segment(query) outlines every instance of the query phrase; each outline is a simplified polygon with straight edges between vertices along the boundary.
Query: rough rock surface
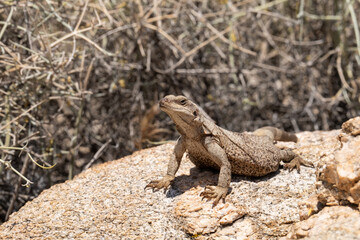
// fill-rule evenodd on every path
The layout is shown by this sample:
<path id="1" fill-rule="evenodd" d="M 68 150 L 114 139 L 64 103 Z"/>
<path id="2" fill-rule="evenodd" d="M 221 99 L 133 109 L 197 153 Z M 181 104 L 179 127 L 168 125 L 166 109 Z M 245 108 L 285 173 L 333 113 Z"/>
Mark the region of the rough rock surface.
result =
<path id="1" fill-rule="evenodd" d="M 350 134 L 353 136 L 356 136 L 360 134 L 360 117 L 356 117 L 347 121 L 342 124 L 342 129 L 345 133 Z"/>
<path id="2" fill-rule="evenodd" d="M 199 196 L 207 184 L 216 185 L 218 176 L 216 172 L 199 170 L 185 157 L 177 174 L 173 187 L 166 194 L 162 191 L 155 192 L 143 189 L 149 181 L 162 176 L 166 171 L 168 160 L 173 149 L 174 143 L 140 151 L 121 159 L 96 166 L 84 172 L 71 181 L 56 185 L 41 193 L 39 197 L 28 203 L 16 213 L 12 214 L 9 220 L 0 226 L 0 239 L 182 239 L 263 239 L 296 238 L 325 239 L 330 233 L 338 239 L 347 239 L 359 233 L 359 211 L 348 207 L 324 207 L 318 202 L 327 198 L 322 191 L 330 191 L 325 185 L 330 186 L 333 192 L 347 192 L 344 203 L 350 204 L 349 196 L 356 200 L 359 178 L 348 175 L 344 183 L 338 184 L 339 172 L 325 173 L 333 163 L 333 169 L 343 169 L 336 164 L 347 166 L 345 170 L 358 172 L 358 163 L 356 154 L 352 156 L 350 144 L 358 142 L 360 138 L 339 130 L 325 132 L 305 132 L 298 134 L 299 143 L 278 143 L 277 146 L 292 148 L 305 159 L 314 162 L 315 168 L 302 167 L 300 173 L 280 169 L 276 173 L 260 178 L 251 178 L 240 176 L 233 176 L 231 184 L 232 192 L 227 196 L 225 204 L 221 202 L 212 209 L 212 201 L 204 200 Z"/>
<path id="3" fill-rule="evenodd" d="M 359 211 L 355 210 L 350 207 L 344 206 L 337 206 L 333 207 L 326 207 L 316 215 L 311 216 L 308 220 L 300 222 L 295 224 L 292 229 L 288 235 L 286 239 L 290 239 L 303 238 L 317 240 L 342 239 L 360 239 L 360 215 Z"/>
<path id="4" fill-rule="evenodd" d="M 358 117 L 345 122 L 342 126 L 342 131 L 338 136 L 338 140 L 340 144 L 339 150 L 330 158 L 323 159 L 321 166 L 319 169 L 319 175 L 318 180 L 323 182 L 318 189 L 318 195 L 319 199 L 323 204 L 330 205 L 346 204 L 348 202 L 355 204 L 360 204 L 360 136 L 356 136 L 360 133 L 360 117 Z"/>

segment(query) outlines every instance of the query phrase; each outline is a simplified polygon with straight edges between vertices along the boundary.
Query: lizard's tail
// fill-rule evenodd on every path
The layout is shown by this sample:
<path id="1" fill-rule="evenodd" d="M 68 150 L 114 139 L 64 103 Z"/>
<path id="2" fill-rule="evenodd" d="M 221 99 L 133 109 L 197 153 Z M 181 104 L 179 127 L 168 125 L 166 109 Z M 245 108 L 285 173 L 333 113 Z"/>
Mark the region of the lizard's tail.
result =
<path id="1" fill-rule="evenodd" d="M 288 141 L 297 142 L 298 139 L 296 135 L 293 133 L 286 132 L 280 129 L 273 127 L 263 127 L 259 129 L 258 129 L 253 132 L 253 134 L 260 136 L 268 136 L 272 139 L 270 140 L 281 141 Z"/>

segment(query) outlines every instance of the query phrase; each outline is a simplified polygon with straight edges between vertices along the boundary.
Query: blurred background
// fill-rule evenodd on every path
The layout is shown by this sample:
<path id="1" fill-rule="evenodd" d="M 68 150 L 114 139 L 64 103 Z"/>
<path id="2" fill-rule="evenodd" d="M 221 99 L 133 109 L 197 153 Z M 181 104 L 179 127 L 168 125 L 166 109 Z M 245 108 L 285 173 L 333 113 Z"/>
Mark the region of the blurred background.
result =
<path id="1" fill-rule="evenodd" d="M 268 125 L 294 132 L 338 129 L 345 120 L 360 115 L 360 36 L 359 32 L 360 2 L 352 0 L 273 0 L 163 1 L 81 0 L 77 1 L 43 0 L 34 1 L 18 0 L 0 1 L 0 222 L 5 221 L 10 214 L 35 197 L 43 190 L 73 177 L 93 165 L 117 159 L 140 149 L 161 144 L 178 136 L 170 119 L 157 106 L 159 99 L 169 94 L 184 95 L 196 102 L 222 127 L 235 131 L 250 131 Z"/>

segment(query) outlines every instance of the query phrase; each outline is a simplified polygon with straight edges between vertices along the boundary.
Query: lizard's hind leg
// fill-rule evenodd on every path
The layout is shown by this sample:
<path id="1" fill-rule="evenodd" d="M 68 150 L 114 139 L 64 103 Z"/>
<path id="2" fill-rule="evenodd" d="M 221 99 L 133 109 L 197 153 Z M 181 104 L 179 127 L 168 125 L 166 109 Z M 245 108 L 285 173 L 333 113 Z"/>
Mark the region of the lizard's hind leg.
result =
<path id="1" fill-rule="evenodd" d="M 297 171 L 300 172 L 300 165 L 302 165 L 310 167 L 314 167 L 313 163 L 309 162 L 310 161 L 305 160 L 301 157 L 292 151 L 288 149 L 284 149 L 286 150 L 281 150 L 282 154 L 283 154 L 282 161 L 285 162 L 284 167 L 285 169 L 289 169 L 289 171 L 292 171 L 296 166 Z"/>

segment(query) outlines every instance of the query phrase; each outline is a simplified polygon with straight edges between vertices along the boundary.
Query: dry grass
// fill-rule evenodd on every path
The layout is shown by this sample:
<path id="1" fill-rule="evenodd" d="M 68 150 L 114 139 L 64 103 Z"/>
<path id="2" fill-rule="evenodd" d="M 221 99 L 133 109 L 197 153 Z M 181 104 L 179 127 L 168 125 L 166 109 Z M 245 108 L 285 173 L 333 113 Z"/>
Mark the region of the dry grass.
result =
<path id="1" fill-rule="evenodd" d="M 359 33 L 360 5 L 358 1 L 328 1 L 322 0 L 226 1 L 111 1 L 107 0 L 89 1 L 62 1 L 42 0 L 36 1 L 0 1 L 0 144 L 2 162 L 9 162 L 33 183 L 29 188 L 21 187 L 21 177 L 0 164 L 0 213 L 2 220 L 45 188 L 69 178 L 96 163 L 112 160 L 130 153 L 136 149 L 151 145 L 152 141 L 171 139 L 174 135 L 174 129 L 166 115 L 160 115 L 154 106 L 161 97 L 168 94 L 184 94 L 198 102 L 220 125 L 233 130 L 252 130 L 258 126 L 273 125 L 295 131 L 338 128 L 343 121 L 360 113 L 359 101 L 360 73 L 360 37 Z M 21 148 L 43 166 L 58 165 L 50 170 L 44 170 L 28 161 L 28 155 L 16 149 Z M 170 134 L 164 128 L 172 130 Z"/>

